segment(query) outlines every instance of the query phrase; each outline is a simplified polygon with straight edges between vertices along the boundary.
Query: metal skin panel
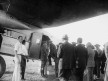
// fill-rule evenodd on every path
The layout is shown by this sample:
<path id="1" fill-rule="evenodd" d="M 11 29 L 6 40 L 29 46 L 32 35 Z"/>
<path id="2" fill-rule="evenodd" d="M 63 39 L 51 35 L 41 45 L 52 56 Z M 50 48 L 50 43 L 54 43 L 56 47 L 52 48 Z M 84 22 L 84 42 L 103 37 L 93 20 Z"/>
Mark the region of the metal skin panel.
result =
<path id="1" fill-rule="evenodd" d="M 5 36 L 3 36 L 3 39 L 0 52 L 9 54 L 10 55 L 14 55 L 14 46 L 17 41 L 17 39 L 12 38 Z"/>
<path id="2" fill-rule="evenodd" d="M 33 59 L 39 59 L 40 50 L 42 38 L 42 33 L 40 33 L 36 32 L 32 34 L 30 46 L 29 51 L 29 57 Z"/>

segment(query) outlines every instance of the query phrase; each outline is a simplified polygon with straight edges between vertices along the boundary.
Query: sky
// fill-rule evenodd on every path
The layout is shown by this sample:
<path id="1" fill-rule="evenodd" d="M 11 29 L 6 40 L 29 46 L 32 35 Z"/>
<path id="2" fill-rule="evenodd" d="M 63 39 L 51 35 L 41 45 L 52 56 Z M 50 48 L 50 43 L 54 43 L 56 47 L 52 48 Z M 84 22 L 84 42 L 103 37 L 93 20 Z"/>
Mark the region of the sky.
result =
<path id="1" fill-rule="evenodd" d="M 56 38 L 62 40 L 60 39 L 64 36 L 63 35 L 67 34 L 69 37 L 69 42 L 74 42 L 72 41 L 76 42 L 78 37 L 82 37 L 83 39 L 83 43 L 86 44 L 87 42 L 91 42 L 93 44 L 98 44 L 102 45 L 108 41 L 108 14 L 103 14 L 105 15 L 102 15 L 94 17 L 79 21 L 70 23 L 68 24 L 57 27 L 43 29 L 48 32 L 53 36 Z M 56 44 L 59 42 L 61 42 L 56 40 L 56 39 L 51 40 Z"/>

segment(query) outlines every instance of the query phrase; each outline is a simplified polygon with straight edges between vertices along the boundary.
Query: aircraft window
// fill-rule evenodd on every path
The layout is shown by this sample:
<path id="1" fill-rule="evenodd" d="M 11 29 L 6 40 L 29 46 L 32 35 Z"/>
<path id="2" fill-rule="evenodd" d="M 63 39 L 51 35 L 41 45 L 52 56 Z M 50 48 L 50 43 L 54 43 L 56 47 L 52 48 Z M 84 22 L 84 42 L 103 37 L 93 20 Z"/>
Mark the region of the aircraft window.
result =
<path id="1" fill-rule="evenodd" d="M 8 34 L 6 35 L 9 36 L 11 37 L 11 31 L 7 31 Z"/>
<path id="2" fill-rule="evenodd" d="M 19 32 L 13 30 L 7 29 L 3 30 L 6 32 L 2 35 L 9 37 L 16 39 L 20 36 L 24 37 L 25 39 L 25 35 Z"/>
<path id="3" fill-rule="evenodd" d="M 12 37 L 12 31 L 8 30 L 4 30 L 5 32 L 3 35 L 7 36 Z"/>
<path id="4" fill-rule="evenodd" d="M 6 32 L 2 35 L 6 35 L 7 37 L 7 30 L 3 30 Z"/>

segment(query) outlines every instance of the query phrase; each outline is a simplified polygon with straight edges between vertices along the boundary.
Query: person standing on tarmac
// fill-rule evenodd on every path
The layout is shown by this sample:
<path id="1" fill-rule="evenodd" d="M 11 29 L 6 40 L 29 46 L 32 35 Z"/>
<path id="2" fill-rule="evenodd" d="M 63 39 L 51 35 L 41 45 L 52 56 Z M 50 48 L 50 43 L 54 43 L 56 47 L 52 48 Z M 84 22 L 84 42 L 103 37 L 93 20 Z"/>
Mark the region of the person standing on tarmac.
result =
<path id="1" fill-rule="evenodd" d="M 105 72 L 105 66 L 107 58 L 106 59 L 105 50 L 105 44 L 104 47 L 102 51 L 101 62 L 101 73 L 104 74 Z"/>
<path id="2" fill-rule="evenodd" d="M 48 46 L 47 41 L 42 41 L 41 52 L 41 76 L 47 78 L 47 66 L 48 54 Z"/>
<path id="3" fill-rule="evenodd" d="M 106 59 L 105 70 L 105 74 L 104 81 L 108 81 L 108 42 L 106 43 L 105 43 L 104 47 Z"/>
<path id="4" fill-rule="evenodd" d="M 58 77 L 60 81 L 63 81 L 61 80 L 65 81 L 69 81 L 69 77 L 70 79 L 72 69 L 75 67 L 75 55 L 74 57 L 75 53 L 75 49 L 68 41 L 68 37 L 66 34 L 63 38 L 64 43 L 62 44 L 61 51 L 59 55 L 60 60 L 59 61 L 59 72 Z"/>
<path id="5" fill-rule="evenodd" d="M 57 69 L 58 67 L 57 71 L 58 70 L 57 78 L 58 77 L 61 70 L 61 65 L 60 65 L 62 62 L 62 58 L 59 58 L 59 56 L 61 52 L 62 43 L 59 43 L 57 46 L 57 54 L 58 64 Z"/>
<path id="6" fill-rule="evenodd" d="M 53 52 L 54 51 L 50 49 L 54 49 L 52 48 L 53 46 L 51 45 L 54 45 L 50 39 L 48 42 L 49 49 L 48 60 L 49 65 L 52 65 L 52 61 L 51 60 Z"/>
<path id="7" fill-rule="evenodd" d="M 87 81 L 94 81 L 93 78 L 93 72 L 95 64 L 94 58 L 95 54 L 94 47 L 91 43 L 92 42 L 88 42 L 86 45 L 88 53 L 88 58 L 87 67 L 88 71 L 87 76 L 88 76 Z"/>
<path id="8" fill-rule="evenodd" d="M 28 54 L 28 52 L 25 46 L 22 44 L 23 38 L 24 37 L 20 36 L 19 35 L 17 43 L 15 45 L 14 49 L 15 53 L 14 60 L 15 65 L 13 74 L 12 79 L 12 81 L 20 81 L 22 80 L 20 79 L 25 80 L 24 76 L 26 63 L 26 58 Z"/>
<path id="9" fill-rule="evenodd" d="M 95 46 L 96 50 L 95 48 L 95 58 L 94 56 L 95 62 L 95 66 L 94 73 L 96 76 L 95 77 L 96 79 L 100 79 L 101 66 L 102 58 L 102 49 L 101 51 L 100 46 L 101 45 L 97 44 Z"/>
<path id="10" fill-rule="evenodd" d="M 53 44 L 51 40 L 49 40 L 50 48 L 50 54 L 49 55 L 54 59 L 55 65 L 55 74 L 57 78 L 58 75 L 58 64 L 57 51 L 56 46 Z"/>
<path id="11" fill-rule="evenodd" d="M 86 69 L 87 64 L 88 54 L 87 49 L 86 49 L 84 44 L 82 44 L 82 38 L 78 38 L 77 40 L 77 44 L 75 48 L 76 59 L 77 63 L 78 61 L 76 69 L 76 74 L 80 81 L 83 81 L 84 70 Z"/>

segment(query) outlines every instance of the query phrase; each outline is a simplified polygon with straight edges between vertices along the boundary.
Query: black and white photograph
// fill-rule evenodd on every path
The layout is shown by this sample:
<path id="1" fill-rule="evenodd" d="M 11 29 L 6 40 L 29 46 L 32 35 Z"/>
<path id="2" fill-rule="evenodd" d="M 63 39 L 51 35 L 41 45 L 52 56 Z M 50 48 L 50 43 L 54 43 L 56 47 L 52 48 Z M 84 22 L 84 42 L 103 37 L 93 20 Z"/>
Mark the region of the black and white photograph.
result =
<path id="1" fill-rule="evenodd" d="M 0 0 L 0 81 L 108 81 L 108 0 Z"/>

